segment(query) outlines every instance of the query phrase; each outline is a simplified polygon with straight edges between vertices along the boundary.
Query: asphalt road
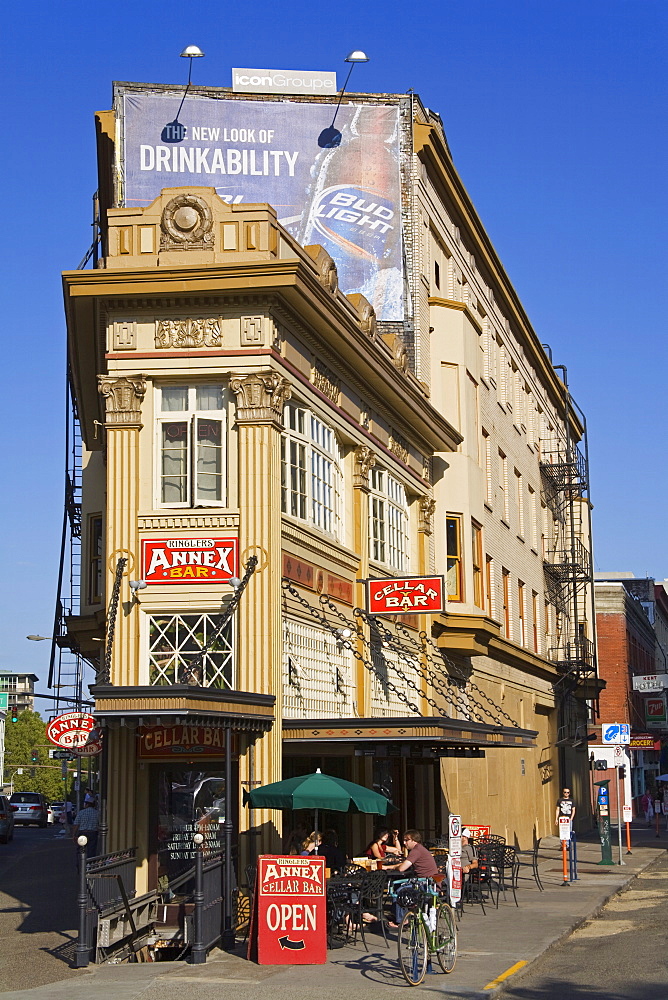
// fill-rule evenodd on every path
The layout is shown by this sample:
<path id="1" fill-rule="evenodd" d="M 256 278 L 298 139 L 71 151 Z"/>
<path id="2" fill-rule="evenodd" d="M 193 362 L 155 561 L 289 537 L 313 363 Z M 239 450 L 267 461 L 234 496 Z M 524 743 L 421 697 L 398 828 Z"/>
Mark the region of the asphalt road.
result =
<path id="1" fill-rule="evenodd" d="M 574 932 L 564 943 L 548 951 L 519 979 L 514 980 L 502 994 L 503 1000 L 664 1000 L 668 995 L 668 949 L 666 945 L 666 928 L 668 892 L 668 856 L 663 852 L 659 859 L 631 882 L 626 890 L 612 898 L 599 915 Z"/>
<path id="2" fill-rule="evenodd" d="M 13 841 L 6 845 L 0 844 L 0 992 L 28 989 L 76 975 L 68 964 L 76 942 L 77 918 L 75 848 L 71 840 L 61 836 L 51 827 L 45 828 L 16 826 Z"/>

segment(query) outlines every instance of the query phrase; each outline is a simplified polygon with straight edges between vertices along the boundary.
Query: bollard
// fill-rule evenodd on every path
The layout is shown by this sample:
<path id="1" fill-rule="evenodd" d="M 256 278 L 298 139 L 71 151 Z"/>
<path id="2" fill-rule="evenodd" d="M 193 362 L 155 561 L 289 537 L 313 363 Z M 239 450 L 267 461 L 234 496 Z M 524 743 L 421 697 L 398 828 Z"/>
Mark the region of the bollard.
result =
<path id="1" fill-rule="evenodd" d="M 90 946 L 87 940 L 87 918 L 88 894 L 86 872 L 86 850 L 88 839 L 84 834 L 77 838 L 78 850 L 78 863 L 79 889 L 77 898 L 79 913 L 79 927 L 74 966 L 76 968 L 85 968 L 89 966 L 90 952 Z"/>
<path id="2" fill-rule="evenodd" d="M 567 845 L 567 841 L 561 840 L 562 853 L 563 875 L 563 879 L 562 886 L 569 886 L 568 871 L 568 864 Z"/>
<path id="3" fill-rule="evenodd" d="M 201 833 L 196 833 L 193 838 L 195 845 L 195 888 L 193 896 L 194 904 L 194 939 L 191 949 L 191 956 L 190 960 L 192 964 L 201 964 L 206 962 L 206 948 L 203 938 L 203 913 L 204 901 L 203 878 L 203 842 L 204 838 Z"/>
<path id="4" fill-rule="evenodd" d="M 631 837 L 630 826 L 631 826 L 630 822 L 626 822 L 626 844 L 627 848 L 626 855 L 632 855 L 631 844 Z"/>

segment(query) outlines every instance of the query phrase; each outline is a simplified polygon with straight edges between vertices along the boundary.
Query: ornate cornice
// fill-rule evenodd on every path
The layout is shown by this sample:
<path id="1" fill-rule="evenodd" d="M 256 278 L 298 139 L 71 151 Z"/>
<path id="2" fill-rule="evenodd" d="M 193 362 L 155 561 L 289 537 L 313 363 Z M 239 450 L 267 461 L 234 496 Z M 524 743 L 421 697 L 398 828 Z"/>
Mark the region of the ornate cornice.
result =
<path id="1" fill-rule="evenodd" d="M 157 319 L 155 333 L 155 349 L 182 349 L 186 350 L 205 347 L 218 348 L 222 346 L 222 329 L 220 319 L 216 317 L 201 317 L 197 318 Z"/>
<path id="2" fill-rule="evenodd" d="M 106 426 L 112 426 L 119 425 L 141 427 L 141 403 L 146 391 L 146 374 L 131 376 L 118 376 L 98 375 L 98 390 L 106 400 Z"/>
<path id="3" fill-rule="evenodd" d="M 275 371 L 265 371 L 242 377 L 233 377 L 230 382 L 230 387 L 237 397 L 236 417 L 237 423 L 275 423 L 281 430 L 283 425 L 282 416 L 284 402 L 291 397 L 291 388 L 288 380 Z"/>
<path id="4" fill-rule="evenodd" d="M 315 387 L 334 403 L 338 405 L 340 398 L 340 381 L 332 372 L 317 359 L 314 359 L 312 366 L 310 380 Z"/>

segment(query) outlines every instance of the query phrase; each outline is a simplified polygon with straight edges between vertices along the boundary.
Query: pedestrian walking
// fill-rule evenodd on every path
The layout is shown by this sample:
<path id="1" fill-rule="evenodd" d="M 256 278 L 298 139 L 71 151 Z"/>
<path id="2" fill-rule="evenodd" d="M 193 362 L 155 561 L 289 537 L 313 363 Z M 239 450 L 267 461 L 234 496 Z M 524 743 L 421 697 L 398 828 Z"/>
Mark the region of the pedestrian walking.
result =
<path id="1" fill-rule="evenodd" d="M 98 829 L 99 820 L 97 808 L 94 805 L 85 806 L 79 811 L 74 819 L 74 823 L 72 837 L 75 842 L 80 834 L 87 836 L 86 857 L 89 858 L 96 856 L 97 851 Z"/>
<path id="2" fill-rule="evenodd" d="M 641 797 L 640 803 L 645 817 L 645 821 L 650 828 L 653 815 L 652 796 L 649 788 L 646 788 L 644 793 Z"/>
<path id="3" fill-rule="evenodd" d="M 569 788 L 566 787 L 562 789 L 561 798 L 557 801 L 555 821 L 558 827 L 560 817 L 568 817 L 572 823 L 575 817 L 576 807 Z"/>

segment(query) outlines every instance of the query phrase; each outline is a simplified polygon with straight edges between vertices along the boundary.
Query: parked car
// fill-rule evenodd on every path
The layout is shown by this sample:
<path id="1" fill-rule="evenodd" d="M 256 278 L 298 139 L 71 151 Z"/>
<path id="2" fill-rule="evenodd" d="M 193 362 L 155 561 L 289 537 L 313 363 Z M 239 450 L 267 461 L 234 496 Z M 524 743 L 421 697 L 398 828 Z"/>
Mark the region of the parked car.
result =
<path id="1" fill-rule="evenodd" d="M 65 802 L 61 801 L 51 802 L 51 809 L 53 813 L 55 823 L 64 823 L 66 819 L 66 811 Z"/>
<path id="2" fill-rule="evenodd" d="M 48 806 L 44 794 L 35 792 L 14 792 L 10 798 L 10 805 L 14 806 L 14 824 L 35 824 L 42 828 L 46 827 L 48 820 Z"/>
<path id="3" fill-rule="evenodd" d="M 0 795 L 0 843 L 6 844 L 13 839 L 14 831 L 14 811 L 5 795 Z"/>

